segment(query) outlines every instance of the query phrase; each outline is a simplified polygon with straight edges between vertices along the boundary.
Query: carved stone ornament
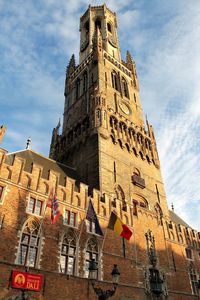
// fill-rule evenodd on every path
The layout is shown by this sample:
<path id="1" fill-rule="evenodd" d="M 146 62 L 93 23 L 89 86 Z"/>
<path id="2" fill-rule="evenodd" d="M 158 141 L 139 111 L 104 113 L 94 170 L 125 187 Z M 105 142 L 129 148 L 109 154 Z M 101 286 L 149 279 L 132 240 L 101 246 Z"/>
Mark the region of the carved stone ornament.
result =
<path id="1" fill-rule="evenodd" d="M 124 113 L 124 114 L 129 115 L 131 114 L 131 110 L 129 106 L 130 105 L 128 105 L 124 102 L 120 102 L 119 105 L 120 110 Z"/>
<path id="2" fill-rule="evenodd" d="M 107 38 L 109 39 L 108 40 L 111 45 L 116 48 L 117 48 L 117 44 L 116 39 L 111 36 Z"/>

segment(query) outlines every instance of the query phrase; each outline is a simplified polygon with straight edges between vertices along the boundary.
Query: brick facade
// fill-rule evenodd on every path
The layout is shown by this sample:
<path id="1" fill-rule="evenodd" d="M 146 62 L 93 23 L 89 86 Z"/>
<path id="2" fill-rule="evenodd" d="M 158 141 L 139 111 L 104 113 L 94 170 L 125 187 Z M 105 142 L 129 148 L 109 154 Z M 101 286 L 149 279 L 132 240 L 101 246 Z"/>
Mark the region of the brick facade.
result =
<path id="1" fill-rule="evenodd" d="M 10 287 L 10 276 L 13 269 L 44 275 L 43 291 L 39 292 L 27 292 L 29 299 L 92 300 L 97 298 L 88 279 L 87 265 L 93 255 L 98 263 L 98 280 L 96 284 L 105 290 L 112 289 L 111 273 L 113 265 L 117 264 L 121 274 L 119 284 L 112 300 L 133 300 L 154 299 L 149 278 L 150 270 L 155 267 L 162 281 L 162 292 L 159 299 L 183 300 L 198 299 L 197 283 L 200 270 L 200 234 L 189 226 L 172 211 L 168 209 L 152 125 L 144 122 L 139 95 L 139 88 L 135 64 L 129 52 L 127 52 L 126 62 L 121 60 L 116 27 L 116 16 L 104 5 L 89 8 L 81 18 L 81 45 L 80 64 L 76 67 L 73 55 L 71 59 L 67 71 L 65 91 L 65 108 L 62 134 L 59 135 L 59 124 L 53 131 L 49 159 L 29 149 L 10 154 L 0 148 L 0 299 L 17 299 L 21 292 Z M 130 240 L 125 242 L 125 258 L 122 245 L 123 239 L 107 228 L 110 215 L 113 210 L 123 222 L 129 226 L 133 233 Z M 86 219 L 88 204 L 91 199 L 104 235 L 98 235 L 89 229 Z M 51 224 L 51 209 L 45 207 L 52 189 L 56 192 L 61 216 L 55 225 Z M 154 266 L 149 254 L 154 254 L 157 259 Z M 148 237 L 147 232 L 155 238 L 155 245 Z"/>

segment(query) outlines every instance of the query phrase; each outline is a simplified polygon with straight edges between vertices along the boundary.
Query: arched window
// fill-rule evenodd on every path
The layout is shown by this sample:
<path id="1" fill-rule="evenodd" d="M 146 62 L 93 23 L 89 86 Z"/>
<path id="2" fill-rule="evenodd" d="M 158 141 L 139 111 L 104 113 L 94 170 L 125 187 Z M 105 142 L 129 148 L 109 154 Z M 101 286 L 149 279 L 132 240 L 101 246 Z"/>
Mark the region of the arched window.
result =
<path id="1" fill-rule="evenodd" d="M 94 238 L 92 238 L 88 240 L 86 249 L 85 264 L 85 277 L 88 278 L 89 272 L 88 267 L 89 269 L 89 264 L 92 259 L 94 259 L 98 268 L 99 260 L 99 246 L 97 240 Z M 97 273 L 97 277 L 98 279 L 98 275 Z M 99 270 L 98 271 L 99 273 Z"/>
<path id="2" fill-rule="evenodd" d="M 119 81 L 119 77 L 116 71 L 113 70 L 111 74 L 112 80 L 112 86 L 115 90 L 120 91 L 119 85 L 120 87 Z"/>
<path id="3" fill-rule="evenodd" d="M 23 228 L 21 237 L 20 242 L 18 254 L 18 264 L 31 267 L 37 267 L 39 258 L 39 251 L 41 239 L 41 225 L 39 221 L 35 218 L 29 218 L 24 225 Z"/>
<path id="4" fill-rule="evenodd" d="M 80 79 L 77 79 L 75 86 L 76 96 L 76 101 L 80 96 Z"/>
<path id="5" fill-rule="evenodd" d="M 71 275 L 75 275 L 75 271 L 76 255 L 76 239 L 75 235 L 73 231 L 69 231 L 68 233 L 64 235 L 61 248 L 60 263 L 60 272 L 63 273 Z"/>
<path id="6" fill-rule="evenodd" d="M 97 26 L 100 30 L 101 28 L 101 20 L 100 19 L 96 19 L 95 23 L 95 27 L 97 30 Z"/>
<path id="7" fill-rule="evenodd" d="M 84 72 L 83 77 L 83 92 L 87 91 L 88 83 L 88 77 L 87 72 Z"/>
<path id="8" fill-rule="evenodd" d="M 122 77 L 122 82 L 121 80 L 122 84 L 122 91 L 123 95 L 127 98 L 129 98 L 129 94 L 127 81 L 126 81 L 124 77 Z"/>

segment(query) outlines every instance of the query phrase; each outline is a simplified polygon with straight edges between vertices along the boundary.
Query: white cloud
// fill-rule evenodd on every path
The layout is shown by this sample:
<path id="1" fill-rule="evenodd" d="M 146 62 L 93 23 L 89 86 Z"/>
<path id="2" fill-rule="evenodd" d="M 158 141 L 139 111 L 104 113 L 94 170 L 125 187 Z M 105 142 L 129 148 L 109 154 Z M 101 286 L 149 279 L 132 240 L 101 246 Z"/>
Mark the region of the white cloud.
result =
<path id="1" fill-rule="evenodd" d="M 200 70 L 199 66 L 200 56 L 200 2 L 195 1 L 189 2 L 185 0 L 170 0 L 162 4 L 157 0 L 153 0 L 154 6 L 147 1 L 115 0 L 107 0 L 107 6 L 118 13 L 121 49 L 123 54 L 127 48 L 134 54 L 138 69 L 142 103 L 144 109 L 155 128 L 169 203 L 174 202 L 175 208 L 190 223 L 200 227 L 200 223 L 192 218 L 192 214 L 189 210 L 190 204 L 197 205 L 197 210 L 200 210 L 198 202 L 200 193 L 199 181 L 200 155 L 198 150 L 200 146 L 199 126 L 200 106 Z M 1 59 L 0 88 L 3 92 L 0 101 L 7 110 L 0 118 L 9 125 L 5 141 L 8 148 L 18 150 L 25 146 L 27 137 L 31 136 L 34 149 L 39 152 L 47 153 L 50 140 L 51 129 L 56 123 L 59 116 L 63 111 L 64 99 L 63 95 L 65 65 L 74 51 L 78 57 L 79 37 L 79 17 L 87 8 L 89 4 L 88 0 L 75 1 L 71 0 L 10 1 L 10 2 L 0 0 L 0 51 Z M 102 1 L 92 1 L 91 5 L 101 5 Z M 10 112 L 10 118 L 6 117 Z"/>

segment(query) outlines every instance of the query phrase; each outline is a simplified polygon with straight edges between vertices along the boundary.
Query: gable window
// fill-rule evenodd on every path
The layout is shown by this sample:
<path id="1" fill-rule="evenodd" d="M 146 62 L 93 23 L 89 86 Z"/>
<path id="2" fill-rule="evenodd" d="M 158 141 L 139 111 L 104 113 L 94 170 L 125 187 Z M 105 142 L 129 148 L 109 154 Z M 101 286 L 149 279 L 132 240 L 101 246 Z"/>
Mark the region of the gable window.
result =
<path id="1" fill-rule="evenodd" d="M 26 223 L 22 232 L 22 234 L 19 247 L 18 262 L 21 265 L 33 267 L 36 267 L 37 265 L 38 260 L 39 256 L 39 248 L 40 242 L 41 236 L 40 238 L 41 232 L 40 224 L 37 220 L 31 219 L 29 219 Z"/>
<path id="2" fill-rule="evenodd" d="M 42 209 L 43 201 L 30 197 L 28 204 L 27 211 L 29 213 L 35 214 L 37 215 L 41 215 L 42 211 Z"/>
<path id="3" fill-rule="evenodd" d="M 85 270 L 85 277 L 88 278 L 89 274 L 89 269 L 88 271 L 90 261 L 93 259 L 94 259 L 97 265 L 97 269 L 98 267 L 99 255 L 99 249 L 98 244 L 96 240 L 92 238 L 92 239 L 89 240 L 87 244 L 86 253 Z M 98 277 L 98 271 L 97 273 L 97 279 Z"/>
<path id="4" fill-rule="evenodd" d="M 78 226 L 77 225 L 77 213 L 67 210 L 65 210 L 63 218 L 63 221 L 64 225 L 68 225 L 74 227 Z"/>
<path id="5" fill-rule="evenodd" d="M 75 271 L 76 253 L 76 240 L 75 236 L 73 232 L 70 232 L 64 236 L 61 248 L 60 265 L 60 272 L 63 273 L 71 275 L 75 275 Z"/>
<path id="6" fill-rule="evenodd" d="M 0 186 L 0 203 L 4 202 L 3 201 L 3 193 L 4 187 L 2 186 Z"/>
<path id="7" fill-rule="evenodd" d="M 87 233 L 88 232 L 95 234 L 96 234 L 95 226 L 95 222 L 91 220 L 86 220 Z"/>

